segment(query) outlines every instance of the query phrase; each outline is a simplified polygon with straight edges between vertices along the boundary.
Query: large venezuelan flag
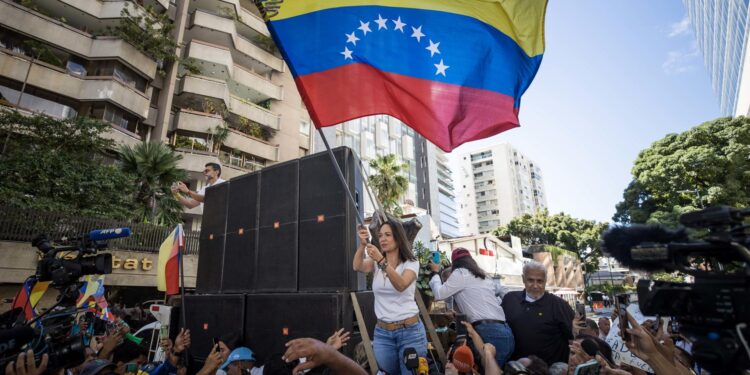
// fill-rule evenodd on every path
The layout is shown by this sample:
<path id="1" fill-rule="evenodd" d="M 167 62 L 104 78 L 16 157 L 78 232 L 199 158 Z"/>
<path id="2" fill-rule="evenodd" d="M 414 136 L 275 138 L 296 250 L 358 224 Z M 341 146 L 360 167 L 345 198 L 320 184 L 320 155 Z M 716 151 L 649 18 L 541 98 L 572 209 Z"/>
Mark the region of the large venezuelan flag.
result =
<path id="1" fill-rule="evenodd" d="M 157 274 L 157 289 L 160 291 L 165 291 L 167 295 L 179 294 L 179 265 L 180 249 L 184 244 L 184 232 L 180 223 L 169 235 L 161 245 L 159 252 Z"/>
<path id="2" fill-rule="evenodd" d="M 518 114 L 520 99 L 532 81 L 540 65 L 544 48 L 544 19 L 547 0 L 257 0 L 267 20 L 268 26 L 289 66 L 317 128 L 335 125 L 351 119 L 374 114 L 387 114 L 400 119 L 445 151 L 450 151 L 462 143 L 491 136 L 519 125 Z"/>

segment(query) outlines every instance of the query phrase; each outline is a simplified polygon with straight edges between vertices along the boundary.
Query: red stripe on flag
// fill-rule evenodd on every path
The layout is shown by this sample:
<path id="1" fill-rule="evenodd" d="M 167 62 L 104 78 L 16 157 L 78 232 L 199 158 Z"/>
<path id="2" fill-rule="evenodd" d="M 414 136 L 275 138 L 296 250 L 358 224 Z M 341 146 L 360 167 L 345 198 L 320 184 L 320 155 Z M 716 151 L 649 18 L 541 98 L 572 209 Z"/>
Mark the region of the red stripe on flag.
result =
<path id="1" fill-rule="evenodd" d="M 487 137 L 518 126 L 519 122 L 513 98 L 500 93 L 384 72 L 364 64 L 352 63 L 341 67 L 297 77 L 297 83 L 307 100 L 307 107 L 316 124 L 323 127 L 335 125 L 353 119 L 374 114 L 388 114 L 401 120 L 445 151 L 450 151 L 462 143 Z M 439 124 L 455 124 L 447 128 Z"/>
<path id="2" fill-rule="evenodd" d="M 22 308 L 24 313 L 25 319 L 29 320 L 33 318 L 33 313 L 29 298 L 30 298 L 31 285 L 34 283 L 27 279 L 21 287 L 21 290 L 17 294 L 12 303 L 11 309 Z"/>
<path id="3" fill-rule="evenodd" d="M 172 251 L 165 267 L 166 291 L 167 295 L 179 294 L 179 241 L 174 239 Z"/>

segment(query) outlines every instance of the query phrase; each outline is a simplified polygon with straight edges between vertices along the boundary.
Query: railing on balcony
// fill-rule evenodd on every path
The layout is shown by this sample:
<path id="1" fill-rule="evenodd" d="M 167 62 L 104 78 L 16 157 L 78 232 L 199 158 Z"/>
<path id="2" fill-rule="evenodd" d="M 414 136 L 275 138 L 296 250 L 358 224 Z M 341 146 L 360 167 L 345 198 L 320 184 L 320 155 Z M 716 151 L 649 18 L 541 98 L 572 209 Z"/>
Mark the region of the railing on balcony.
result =
<path id="1" fill-rule="evenodd" d="M 0 205 L 0 235 L 0 241 L 17 241 L 30 243 L 33 238 L 43 233 L 51 240 L 56 241 L 65 238 L 74 238 L 95 229 L 129 227 L 132 232 L 130 237 L 116 239 L 109 241 L 109 249 L 153 253 L 157 253 L 161 244 L 167 237 L 173 228 L 140 223 L 134 223 L 127 221 L 93 217 L 71 216 L 66 214 L 19 208 L 14 206 Z M 199 232 L 186 230 L 184 252 L 188 255 L 197 255 L 199 248 Z"/>

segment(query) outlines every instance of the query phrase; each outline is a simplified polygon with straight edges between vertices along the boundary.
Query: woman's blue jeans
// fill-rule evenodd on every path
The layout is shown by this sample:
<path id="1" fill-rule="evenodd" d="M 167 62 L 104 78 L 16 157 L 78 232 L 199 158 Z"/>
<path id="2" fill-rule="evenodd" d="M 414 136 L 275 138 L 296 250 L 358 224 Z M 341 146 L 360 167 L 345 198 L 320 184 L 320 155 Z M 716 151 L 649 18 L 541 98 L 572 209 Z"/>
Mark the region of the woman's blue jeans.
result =
<path id="1" fill-rule="evenodd" d="M 496 349 L 496 360 L 501 369 L 502 369 L 514 350 L 514 337 L 510 328 L 507 324 L 493 323 L 486 323 L 475 326 L 475 329 L 485 343 L 491 343 Z M 476 349 L 481 350 L 481 348 Z"/>
<path id="2" fill-rule="evenodd" d="M 377 326 L 375 328 L 373 344 L 373 349 L 379 368 L 383 371 L 390 375 L 403 374 L 410 374 L 410 371 L 403 364 L 404 349 L 410 347 L 414 348 L 419 356 L 427 358 L 427 343 L 426 332 L 423 324 L 421 320 L 409 326 L 390 331 Z"/>

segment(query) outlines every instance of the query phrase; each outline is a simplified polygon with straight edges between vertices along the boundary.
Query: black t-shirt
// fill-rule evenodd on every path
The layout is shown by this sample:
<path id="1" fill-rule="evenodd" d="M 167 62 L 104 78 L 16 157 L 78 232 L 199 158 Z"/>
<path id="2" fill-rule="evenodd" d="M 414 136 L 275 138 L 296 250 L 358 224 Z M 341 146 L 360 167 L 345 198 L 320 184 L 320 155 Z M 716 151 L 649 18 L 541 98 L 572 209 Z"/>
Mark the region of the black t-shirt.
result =
<path id="1" fill-rule="evenodd" d="M 506 294 L 503 299 L 502 305 L 507 321 L 513 332 L 515 343 L 515 350 L 511 359 L 523 358 L 533 354 L 546 361 L 548 365 L 557 362 L 568 362 L 569 350 L 567 341 L 573 339 L 572 332 L 572 321 L 575 313 L 566 301 L 552 294 L 546 293 L 538 300 L 533 302 L 527 302 L 525 291 L 514 291 Z"/>

